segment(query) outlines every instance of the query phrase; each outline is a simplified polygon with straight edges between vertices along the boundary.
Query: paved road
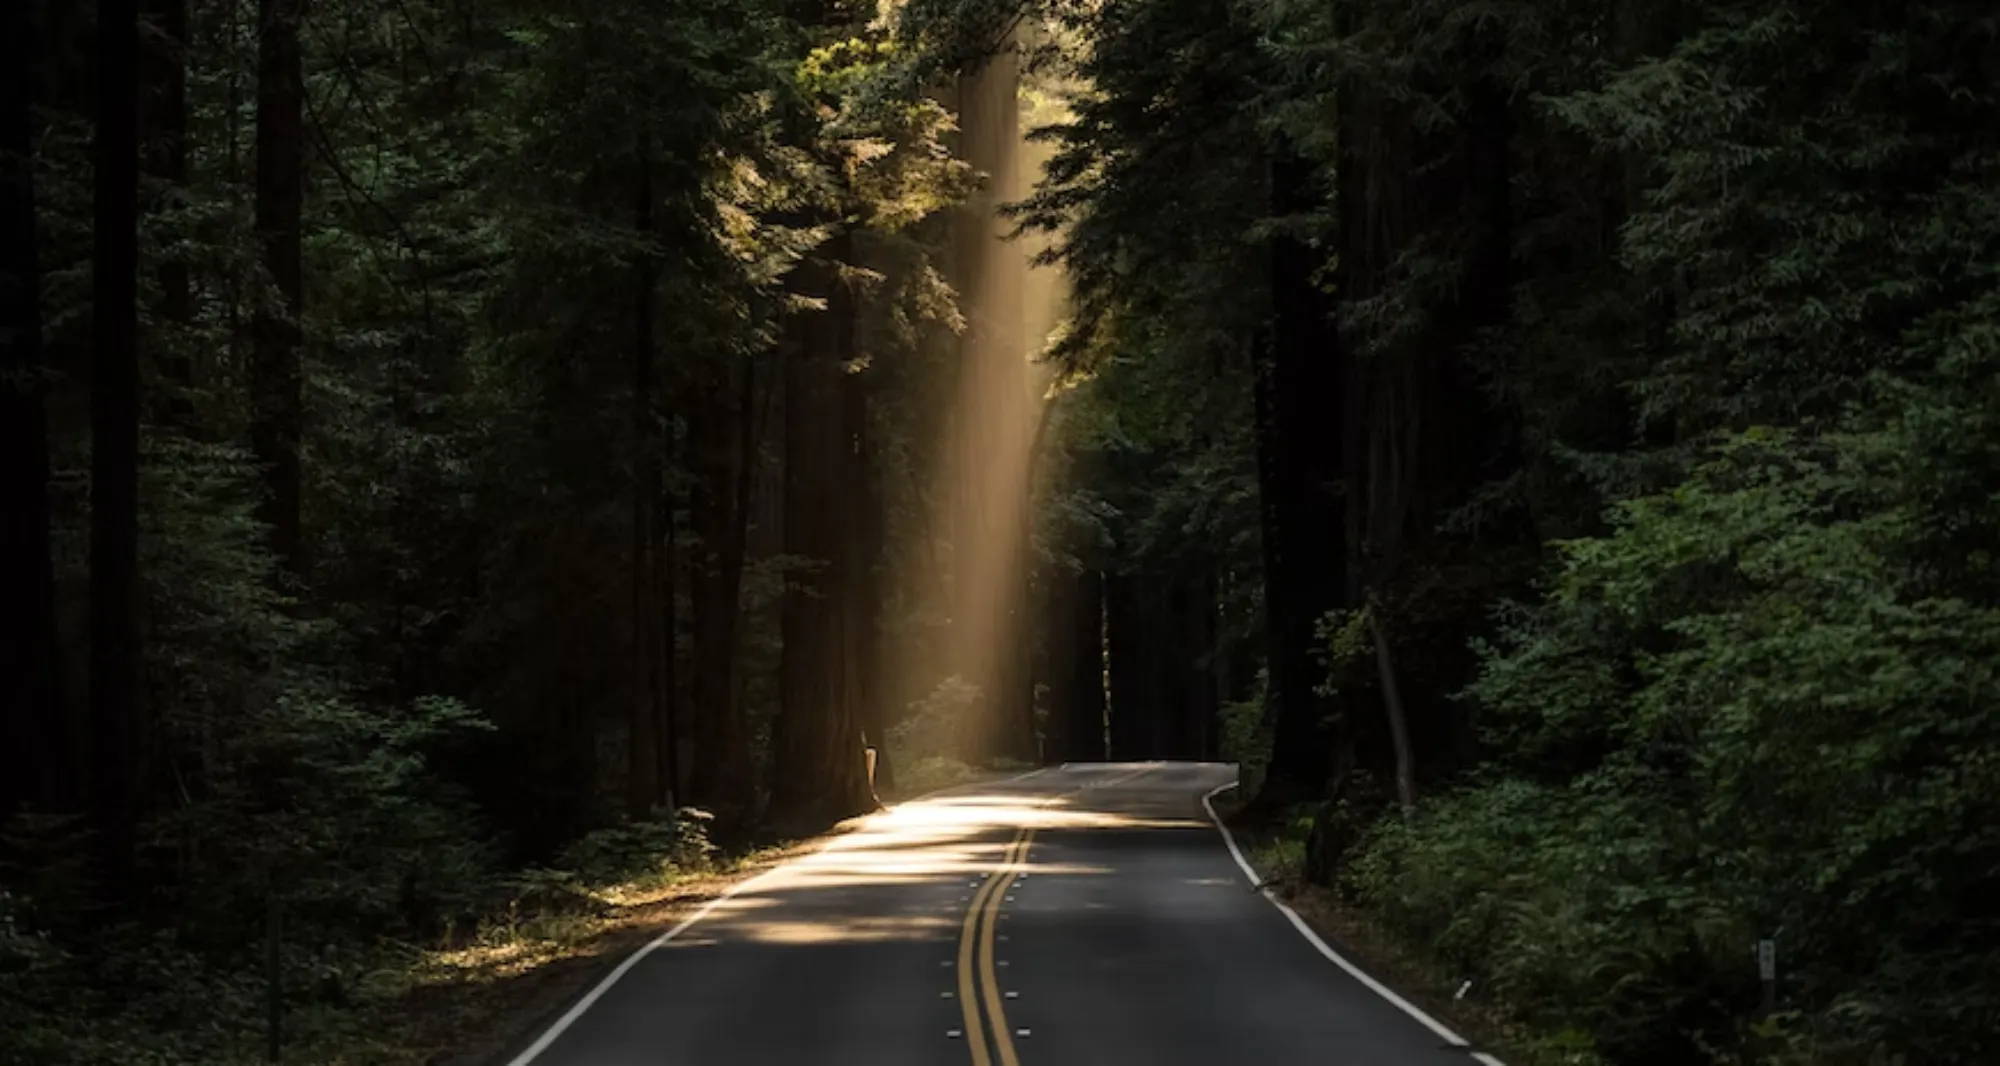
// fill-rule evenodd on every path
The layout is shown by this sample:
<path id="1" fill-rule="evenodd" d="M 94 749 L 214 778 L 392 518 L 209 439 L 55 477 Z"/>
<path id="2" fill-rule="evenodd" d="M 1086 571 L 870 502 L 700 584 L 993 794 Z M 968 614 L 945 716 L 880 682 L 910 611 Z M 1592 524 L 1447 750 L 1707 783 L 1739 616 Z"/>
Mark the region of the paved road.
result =
<path id="1" fill-rule="evenodd" d="M 1231 1062 L 1269 1066 L 1468 1066 L 1474 1059 L 1328 959 L 1254 890 L 1202 809 L 1202 796 L 1234 779 L 1231 767 L 1210 764 L 1077 764 L 899 805 L 811 856 L 756 879 L 586 996 L 509 1066 L 737 1066 L 768 1063 L 851 1066 L 1214 1066 Z"/>

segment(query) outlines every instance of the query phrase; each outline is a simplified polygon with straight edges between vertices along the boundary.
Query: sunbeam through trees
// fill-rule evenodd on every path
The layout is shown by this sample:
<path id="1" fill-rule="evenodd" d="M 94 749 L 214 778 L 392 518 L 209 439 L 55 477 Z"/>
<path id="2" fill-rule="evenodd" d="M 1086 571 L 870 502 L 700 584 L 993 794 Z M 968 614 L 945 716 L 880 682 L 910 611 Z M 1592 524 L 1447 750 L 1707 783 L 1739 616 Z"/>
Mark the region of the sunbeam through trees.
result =
<path id="1" fill-rule="evenodd" d="M 12 0 L 0 22 L 0 1066 L 627 1062 L 1279 1063 L 1834 1066 L 2000 1062 L 2000 15 L 1988 3 L 1562 0 Z"/>

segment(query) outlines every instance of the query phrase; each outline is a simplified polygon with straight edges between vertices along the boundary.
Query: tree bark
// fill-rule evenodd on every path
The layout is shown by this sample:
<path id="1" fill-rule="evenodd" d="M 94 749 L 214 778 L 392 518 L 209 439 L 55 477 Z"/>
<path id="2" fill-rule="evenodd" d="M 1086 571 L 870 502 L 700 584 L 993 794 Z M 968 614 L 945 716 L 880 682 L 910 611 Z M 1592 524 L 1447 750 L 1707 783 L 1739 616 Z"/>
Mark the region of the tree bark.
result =
<path id="1" fill-rule="evenodd" d="M 1219 748 L 1219 687 L 1216 680 L 1217 638 L 1218 625 L 1213 560 L 1202 558 L 1189 565 L 1176 582 L 1174 603 L 1179 635 L 1168 653 L 1178 675 L 1175 683 L 1181 712 L 1177 737 L 1169 757 L 1204 761 L 1216 758 Z"/>
<path id="2" fill-rule="evenodd" d="M 1095 569 L 1086 569 L 1076 580 L 1068 625 L 1068 641 L 1073 649 L 1067 685 L 1070 695 L 1067 704 L 1067 744 L 1064 758 L 1073 761 L 1096 761 L 1106 758 L 1105 710 L 1104 575 Z"/>
<path id="3" fill-rule="evenodd" d="M 101 0 L 98 11 L 98 84 L 94 212 L 93 311 L 96 352 L 92 384 L 90 585 L 92 768 L 93 807 L 105 887 L 116 894 L 128 890 L 133 865 L 137 811 L 137 750 L 140 652 L 138 623 L 137 508 L 139 393 L 137 346 L 137 239 L 138 175 L 137 12 L 134 0 Z"/>
<path id="4" fill-rule="evenodd" d="M 1047 575 L 1042 606 L 1044 656 L 1040 673 L 1048 689 L 1047 748 L 1043 755 L 1047 762 L 1094 761 L 1105 759 L 1104 718 L 1103 580 L 1101 573 L 1088 567 L 1074 574 L 1058 568 Z"/>
<path id="5" fill-rule="evenodd" d="M 1321 670 L 1314 656 L 1317 620 L 1343 600 L 1347 532 L 1341 468 L 1345 367 L 1330 327 L 1329 308 L 1311 278 L 1318 264 L 1314 250 L 1293 235 L 1274 235 L 1269 252 L 1272 318 L 1256 361 L 1257 450 L 1266 591 L 1266 633 L 1274 743 L 1268 774 L 1255 804 L 1266 809 L 1318 796 L 1327 778 L 1339 732 L 1326 726 L 1338 709 L 1317 691 Z M 1281 217 L 1310 211 L 1320 203 L 1310 164 L 1282 137 L 1274 149 L 1271 175 L 1273 212 Z"/>
<path id="6" fill-rule="evenodd" d="M 648 250 L 637 255 L 632 266 L 632 308 L 630 417 L 633 460 L 631 492 L 631 691 L 628 706 L 627 767 L 627 809 L 632 818 L 646 817 L 661 800 L 659 762 L 661 705 L 660 614 L 656 593 L 655 519 L 661 484 L 653 397 L 654 387 L 654 302 L 658 265 Z M 637 161 L 632 223 L 642 239 L 650 239 L 653 223 L 653 194 L 651 168 L 642 139 L 641 158 Z"/>
<path id="7" fill-rule="evenodd" d="M 142 41 L 145 138 L 142 144 L 141 170 L 154 186 L 146 204 L 148 215 L 155 217 L 178 209 L 184 200 L 187 163 L 186 45 L 188 25 L 186 0 L 144 0 L 143 19 L 146 31 Z M 186 339 L 181 333 L 192 316 L 192 296 L 188 264 L 177 255 L 164 255 L 154 271 L 160 294 L 156 310 L 154 363 L 162 378 L 157 415 L 183 432 L 191 430 L 194 414 L 188 391 L 193 378 Z M 153 239 L 156 246 L 170 244 L 175 234 L 166 232 Z"/>
<path id="8" fill-rule="evenodd" d="M 1171 656 L 1181 654 L 1183 649 L 1166 649 L 1173 628 L 1168 621 L 1164 597 L 1158 595 L 1156 575 L 1112 574 L 1104 578 L 1106 649 L 1109 677 L 1109 758 L 1119 761 L 1158 758 L 1179 709 L 1170 692 Z"/>
<path id="9" fill-rule="evenodd" d="M 839 380 L 851 348 L 854 310 L 850 293 L 838 281 L 834 264 L 848 257 L 849 238 L 836 237 L 794 272 L 794 287 L 801 295 L 826 301 L 826 310 L 814 316 L 796 315 L 787 325 L 784 514 L 786 554 L 811 561 L 811 568 L 789 575 L 781 609 L 780 714 L 774 728 L 773 817 L 789 827 L 823 824 L 867 810 L 874 802 L 866 786 L 859 721 L 846 671 L 850 660 L 845 631 L 849 540 L 841 479 L 847 468 Z"/>
<path id="10" fill-rule="evenodd" d="M 6 744 L 5 783 L 0 785 L 0 820 L 23 801 L 54 805 L 72 798 L 63 794 L 70 757 L 61 715 L 50 536 L 49 462 L 35 195 L 33 170 L 34 30 L 30 0 L 17 0 L 0 17 L 0 49 L 0 179 L 0 399 L 0 498 L 8 502 L 0 511 L 0 588 L 14 590 L 0 604 L 0 740 Z"/>
<path id="11" fill-rule="evenodd" d="M 1390 643 L 1381 619 L 1378 603 L 1370 602 L 1368 621 L 1375 651 L 1379 677 L 1393 749 L 1397 790 L 1402 817 L 1407 820 L 1414 816 L 1417 798 L 1414 773 L 1414 762 L 1404 709 L 1392 657 Z"/>
<path id="12" fill-rule="evenodd" d="M 689 800 L 730 819 L 748 814 L 754 800 L 748 733 L 740 716 L 737 677 L 741 582 L 745 556 L 751 475 L 754 465 L 754 367 L 746 361 L 739 366 L 727 364 L 709 368 L 701 402 L 690 415 L 696 473 L 691 518 L 698 544 L 690 582 L 693 633 L 691 725 L 693 754 L 688 783 Z"/>
<path id="13" fill-rule="evenodd" d="M 255 226 L 260 242 L 263 265 L 278 297 L 275 307 L 269 299 L 259 299 L 253 321 L 253 352 L 250 371 L 253 406 L 252 449 L 264 472 L 264 496 L 258 515 L 269 526 L 272 547 L 280 563 L 296 576 L 302 573 L 300 440 L 302 417 L 301 322 L 302 301 L 303 95 L 299 24 L 305 0 L 258 0 L 259 30 L 256 130 Z"/>
<path id="14" fill-rule="evenodd" d="M 678 502 L 674 494 L 668 493 L 660 515 L 665 531 L 665 544 L 659 555 L 655 587 L 659 589 L 659 637 L 660 687 L 657 759 L 657 775 L 662 803 L 671 810 L 682 802 L 679 763 L 680 730 L 678 672 L 678 577 L 680 561 L 676 514 Z"/>
<path id="15" fill-rule="evenodd" d="M 845 501 L 847 509 L 846 598 L 847 670 L 858 721 L 868 744 L 877 751 L 874 780 L 877 790 L 894 787 L 895 768 L 885 741 L 888 719 L 881 689 L 881 569 L 885 536 L 882 494 L 878 483 L 870 423 L 874 371 L 862 370 L 841 375 L 843 434 L 847 464 Z"/>

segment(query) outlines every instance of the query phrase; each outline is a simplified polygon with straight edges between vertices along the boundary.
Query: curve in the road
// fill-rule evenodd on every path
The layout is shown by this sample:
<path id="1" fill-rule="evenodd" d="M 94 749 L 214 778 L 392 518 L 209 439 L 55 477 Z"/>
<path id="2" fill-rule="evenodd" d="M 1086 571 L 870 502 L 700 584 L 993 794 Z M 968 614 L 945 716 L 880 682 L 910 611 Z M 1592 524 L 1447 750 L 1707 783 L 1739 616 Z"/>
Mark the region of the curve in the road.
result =
<path id="1" fill-rule="evenodd" d="M 1204 810 L 1221 835 L 1229 853 L 1255 890 L 1276 908 L 1300 934 L 1322 955 L 1364 986 L 1452 1044 L 1466 1049 L 1473 1060 L 1484 1066 L 1506 1066 L 1503 1062 L 1489 1053 L 1474 1050 L 1470 1042 L 1426 1012 L 1377 980 L 1332 947 L 1291 907 L 1274 894 L 1245 856 L 1225 822 L 1220 818 L 1213 804 L 1215 797 L 1238 787 L 1238 782 L 1229 782 L 1210 791 L 1202 799 Z"/>
<path id="2" fill-rule="evenodd" d="M 815 1066 L 932 1066 L 969 1059 L 974 1066 L 1199 1066 L 1254 1062 L 1262 1066 L 1500 1066 L 1491 1058 L 1344 959 L 1269 891 L 1245 892 L 1241 878 L 1258 879 L 1211 803 L 1235 772 L 1222 764 L 1070 764 L 936 794 L 871 816 L 814 851 L 741 882 L 623 960 L 506 1064 L 510 1066 L 724 1066 L 811 1063 Z"/>

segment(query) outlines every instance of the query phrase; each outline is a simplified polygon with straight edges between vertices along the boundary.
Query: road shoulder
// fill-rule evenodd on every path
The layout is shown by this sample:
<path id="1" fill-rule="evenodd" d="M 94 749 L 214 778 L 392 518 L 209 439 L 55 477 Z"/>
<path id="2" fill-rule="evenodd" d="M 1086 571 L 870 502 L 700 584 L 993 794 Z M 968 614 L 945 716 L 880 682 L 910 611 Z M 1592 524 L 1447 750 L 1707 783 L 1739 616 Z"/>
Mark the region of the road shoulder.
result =
<path id="1" fill-rule="evenodd" d="M 731 892 L 773 870 L 820 851 L 835 840 L 866 828 L 871 819 L 905 804 L 1028 777 L 1042 771 L 1040 767 L 1026 771 L 971 769 L 945 783 L 925 782 L 897 790 L 885 789 L 880 810 L 842 821 L 820 833 L 761 848 L 732 863 L 727 870 L 690 877 L 654 897 L 639 901 L 605 918 L 591 935 L 561 951 L 518 963 L 479 961 L 447 979 L 412 990 L 395 1009 L 409 1027 L 412 1048 L 438 1048 L 433 1054 L 401 1060 L 433 1066 L 508 1066 L 621 966 Z"/>
<path id="2" fill-rule="evenodd" d="M 588 929 L 556 941 L 434 953 L 425 978 L 387 1008 L 388 1023 L 398 1027 L 411 1054 L 396 1061 L 438 1066 L 504 1066 L 619 965 L 665 933 L 738 886 L 824 846 L 830 840 L 851 831 L 861 819 L 852 819 L 819 835 L 761 847 L 728 863 L 724 869 L 688 876 L 654 892 L 640 894 L 591 921 Z"/>
<path id="3" fill-rule="evenodd" d="M 1243 821 L 1241 807 L 1231 790 L 1211 794 L 1211 819 L 1225 842 L 1232 839 L 1258 880 L 1332 951 L 1395 997 L 1457 1036 L 1488 1066 L 1539 1066 L 1526 1051 L 1528 1032 L 1507 1014 L 1503 1006 L 1471 993 L 1458 995 L 1464 982 L 1417 946 L 1395 939 L 1365 912 L 1342 900 L 1334 890 L 1307 882 L 1289 855 L 1302 852 L 1304 841 L 1283 821 Z"/>

